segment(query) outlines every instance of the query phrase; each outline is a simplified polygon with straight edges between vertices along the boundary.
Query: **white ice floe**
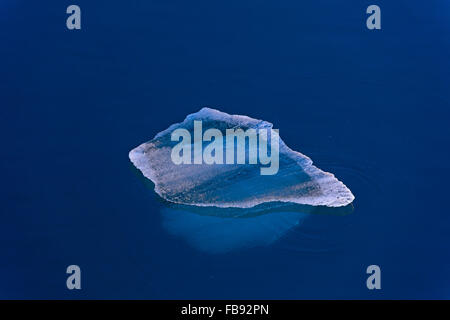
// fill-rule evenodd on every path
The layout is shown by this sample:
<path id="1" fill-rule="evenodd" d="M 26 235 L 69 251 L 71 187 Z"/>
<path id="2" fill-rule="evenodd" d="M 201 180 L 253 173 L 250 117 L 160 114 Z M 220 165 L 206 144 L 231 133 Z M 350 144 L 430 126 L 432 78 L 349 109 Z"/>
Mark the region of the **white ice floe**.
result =
<path id="1" fill-rule="evenodd" d="M 298 152 L 292 150 L 279 138 L 279 171 L 273 175 L 260 175 L 260 165 L 248 164 L 175 164 L 171 159 L 171 150 L 177 142 L 171 141 L 171 133 L 175 130 L 181 128 L 194 132 L 194 121 L 202 121 L 203 129 L 214 128 L 224 131 L 231 128 L 239 128 L 246 130 L 250 128 L 259 129 L 263 128 L 273 130 L 273 125 L 268 122 L 240 115 L 232 115 L 208 108 L 203 108 L 199 112 L 188 115 L 183 122 L 172 125 L 167 129 L 157 134 L 151 141 L 144 143 L 129 152 L 129 157 L 132 162 L 143 174 L 155 184 L 155 191 L 164 199 L 173 203 L 203 207 L 238 208 L 249 208 L 273 202 L 289 203 L 314 206 L 340 207 L 348 205 L 354 200 L 354 196 L 349 189 L 332 174 L 323 171 L 314 166 L 310 158 Z"/>

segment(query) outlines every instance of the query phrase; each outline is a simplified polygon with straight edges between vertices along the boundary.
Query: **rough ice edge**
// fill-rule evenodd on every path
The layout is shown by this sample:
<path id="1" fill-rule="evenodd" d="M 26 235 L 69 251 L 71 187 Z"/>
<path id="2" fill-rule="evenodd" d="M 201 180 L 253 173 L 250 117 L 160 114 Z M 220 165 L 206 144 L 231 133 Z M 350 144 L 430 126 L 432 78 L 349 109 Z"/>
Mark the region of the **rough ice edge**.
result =
<path id="1" fill-rule="evenodd" d="M 323 174 L 331 180 L 324 183 L 318 179 L 313 181 L 319 184 L 320 190 L 327 194 L 334 189 L 333 196 L 316 196 L 287 199 L 281 199 L 276 197 L 250 201 L 246 204 L 230 202 L 209 204 L 211 203 L 188 203 L 180 201 L 174 201 L 165 197 L 159 188 L 157 179 L 154 170 L 149 166 L 145 165 L 147 159 L 142 155 L 146 145 L 156 139 L 165 135 L 192 120 L 201 118 L 219 121 L 238 122 L 246 125 L 251 124 L 255 125 L 255 128 L 273 128 L 273 124 L 269 122 L 252 118 L 244 115 L 231 115 L 215 109 L 204 107 L 198 112 L 187 115 L 183 122 L 172 124 L 166 129 L 160 132 L 151 140 L 140 145 L 129 152 L 129 158 L 135 167 L 139 169 L 145 177 L 151 180 L 155 185 L 154 190 L 159 196 L 167 201 L 178 204 L 202 207 L 235 208 L 251 208 L 266 203 L 276 202 L 315 206 L 337 207 L 341 207 L 351 204 L 355 198 L 351 191 L 331 173 L 323 171 L 313 165 L 313 161 L 305 155 L 289 148 L 280 137 L 280 155 L 282 150 L 289 154 L 306 173 L 311 176 L 318 174 Z M 347 195 L 344 197 L 336 197 L 335 194 L 342 194 Z"/>

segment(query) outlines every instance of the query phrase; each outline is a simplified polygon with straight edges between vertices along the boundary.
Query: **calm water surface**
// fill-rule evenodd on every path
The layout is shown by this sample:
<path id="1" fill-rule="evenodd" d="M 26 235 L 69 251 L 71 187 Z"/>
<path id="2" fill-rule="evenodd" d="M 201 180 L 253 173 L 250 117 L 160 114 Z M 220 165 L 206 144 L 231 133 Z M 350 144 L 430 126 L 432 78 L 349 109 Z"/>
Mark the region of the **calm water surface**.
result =
<path id="1" fill-rule="evenodd" d="M 450 6 L 448 1 L 377 1 L 382 10 L 382 30 L 373 32 L 365 28 L 367 1 L 340 3 L 309 1 L 135 1 L 123 2 L 77 0 L 82 10 L 82 31 L 68 31 L 65 27 L 65 10 L 69 3 L 59 1 L 35 2 L 4 0 L 0 5 L 0 132 L 2 136 L 0 201 L 0 298 L 289 298 L 450 298 L 450 217 L 448 208 L 450 77 Z M 280 215 L 273 229 L 271 216 L 259 217 L 257 223 L 230 220 L 232 230 L 214 227 L 216 218 L 168 210 L 130 165 L 128 151 L 205 105 L 233 114 L 243 114 L 272 122 L 288 146 L 311 157 L 319 168 L 334 173 L 356 196 L 352 215 Z M 65 268 L 72 263 L 82 268 L 82 291 L 67 291 Z M 366 290 L 366 268 L 375 263 L 382 269 L 382 291 Z M 250 231 L 246 246 L 230 246 L 243 229 Z M 231 250 L 210 250 L 220 244 Z"/>

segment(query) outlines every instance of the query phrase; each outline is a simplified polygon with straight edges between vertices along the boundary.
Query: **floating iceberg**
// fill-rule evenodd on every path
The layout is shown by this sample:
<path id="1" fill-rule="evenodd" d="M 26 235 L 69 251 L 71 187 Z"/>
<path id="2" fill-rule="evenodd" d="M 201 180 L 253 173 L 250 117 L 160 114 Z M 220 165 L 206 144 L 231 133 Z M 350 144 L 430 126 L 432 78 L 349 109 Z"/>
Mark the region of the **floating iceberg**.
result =
<path id="1" fill-rule="evenodd" d="M 155 192 L 165 200 L 176 204 L 200 207 L 219 208 L 244 209 L 276 205 L 296 205 L 334 207 L 343 207 L 348 205 L 354 200 L 354 196 L 349 189 L 332 174 L 323 171 L 314 166 L 310 158 L 289 148 L 275 132 L 271 123 L 240 115 L 232 115 L 208 108 L 203 108 L 199 112 L 188 115 L 183 122 L 172 125 L 167 129 L 157 134 L 151 141 L 144 143 L 129 152 L 129 157 L 134 166 L 140 170 L 144 176 L 152 181 L 155 185 Z M 272 175 L 260 175 L 260 165 L 250 164 L 175 164 L 171 156 L 172 149 L 177 145 L 178 141 L 172 141 L 172 133 L 178 129 L 184 129 L 194 135 L 194 121 L 201 121 L 204 130 L 212 128 L 224 131 L 228 129 L 257 129 L 266 128 L 279 139 L 279 169 L 277 173 Z M 249 145 L 245 151 L 250 154 Z M 205 143 L 202 148 L 206 147 Z"/>

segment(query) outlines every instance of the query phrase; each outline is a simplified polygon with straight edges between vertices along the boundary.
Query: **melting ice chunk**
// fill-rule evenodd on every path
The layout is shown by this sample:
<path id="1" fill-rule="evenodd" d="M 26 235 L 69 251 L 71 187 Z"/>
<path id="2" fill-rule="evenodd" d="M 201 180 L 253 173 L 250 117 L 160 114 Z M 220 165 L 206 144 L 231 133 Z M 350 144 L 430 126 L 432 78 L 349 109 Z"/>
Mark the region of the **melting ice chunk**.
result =
<path id="1" fill-rule="evenodd" d="M 155 184 L 155 191 L 164 199 L 173 203 L 203 207 L 236 208 L 247 208 L 274 203 L 287 203 L 312 206 L 341 207 L 349 204 L 354 200 L 354 196 L 349 189 L 332 174 L 323 171 L 314 166 L 308 157 L 289 148 L 275 132 L 271 123 L 239 115 L 232 115 L 208 108 L 203 108 L 199 112 L 188 115 L 183 122 L 172 125 L 167 129 L 157 134 L 151 141 L 144 143 L 129 152 L 129 156 L 131 161 L 143 174 Z M 279 148 L 279 169 L 277 173 L 272 175 L 261 175 L 260 169 L 261 165 L 249 164 L 209 164 L 205 163 L 195 164 L 176 164 L 172 161 L 171 154 L 173 147 L 177 145 L 178 141 L 172 141 L 171 134 L 177 129 L 185 129 L 194 136 L 195 121 L 202 121 L 203 130 L 214 128 L 224 132 L 228 129 L 268 129 L 272 135 L 276 135 Z M 250 155 L 249 145 L 246 151 Z"/>

